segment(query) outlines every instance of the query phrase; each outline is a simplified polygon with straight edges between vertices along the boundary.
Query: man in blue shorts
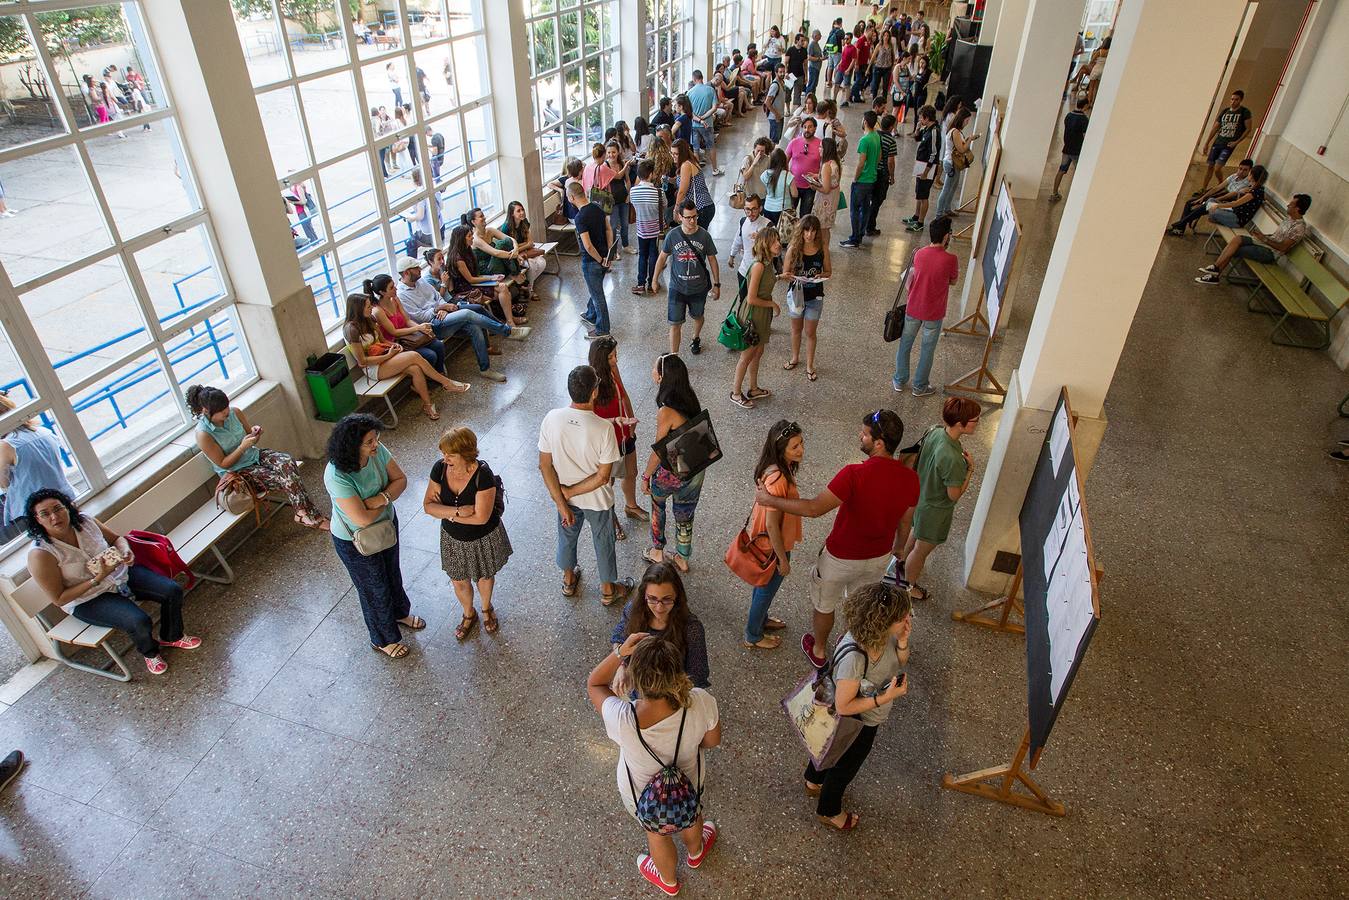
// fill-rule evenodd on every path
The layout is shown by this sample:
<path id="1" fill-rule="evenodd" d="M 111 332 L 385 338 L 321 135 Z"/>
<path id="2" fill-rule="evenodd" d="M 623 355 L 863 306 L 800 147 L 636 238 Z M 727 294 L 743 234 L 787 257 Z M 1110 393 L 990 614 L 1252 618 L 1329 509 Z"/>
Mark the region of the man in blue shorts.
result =
<path id="1" fill-rule="evenodd" d="M 1223 179 L 1223 166 L 1231 156 L 1247 132 L 1251 111 L 1243 105 L 1244 91 L 1236 90 L 1231 94 L 1229 106 L 1219 111 L 1211 128 L 1204 149 L 1208 165 L 1203 183 L 1198 194 L 1206 190 L 1215 176 L 1219 182 Z"/>
<path id="2" fill-rule="evenodd" d="M 692 125 L 693 135 L 693 150 L 706 152 L 714 176 L 719 176 L 725 173 L 717 166 L 714 129 L 717 106 L 717 94 L 715 89 L 704 82 L 702 70 L 694 70 L 692 74 L 693 85 L 686 93 L 692 108 L 693 121 Z"/>
<path id="3" fill-rule="evenodd" d="M 670 268 L 667 317 L 670 328 L 670 353 L 677 353 L 680 348 L 682 325 L 687 315 L 693 319 L 695 333 L 689 351 L 696 356 L 701 352 L 700 334 L 703 326 L 705 305 L 710 291 L 714 301 L 720 298 L 720 275 L 715 243 L 706 230 L 698 225 L 698 210 L 692 199 L 686 199 L 679 211 L 679 228 L 672 229 L 666 234 L 651 281 L 654 287 L 669 261 Z"/>

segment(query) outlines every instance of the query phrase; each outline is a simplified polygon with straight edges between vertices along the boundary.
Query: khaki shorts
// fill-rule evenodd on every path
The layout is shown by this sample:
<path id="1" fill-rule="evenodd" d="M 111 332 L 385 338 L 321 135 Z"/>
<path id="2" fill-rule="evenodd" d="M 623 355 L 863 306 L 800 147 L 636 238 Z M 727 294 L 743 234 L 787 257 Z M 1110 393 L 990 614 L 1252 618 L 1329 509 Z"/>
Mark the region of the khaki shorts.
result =
<path id="1" fill-rule="evenodd" d="M 890 552 L 876 558 L 856 560 L 839 560 L 822 547 L 810 576 L 809 596 L 814 610 L 821 613 L 833 613 L 849 592 L 863 585 L 880 581 L 886 572 L 891 556 Z"/>

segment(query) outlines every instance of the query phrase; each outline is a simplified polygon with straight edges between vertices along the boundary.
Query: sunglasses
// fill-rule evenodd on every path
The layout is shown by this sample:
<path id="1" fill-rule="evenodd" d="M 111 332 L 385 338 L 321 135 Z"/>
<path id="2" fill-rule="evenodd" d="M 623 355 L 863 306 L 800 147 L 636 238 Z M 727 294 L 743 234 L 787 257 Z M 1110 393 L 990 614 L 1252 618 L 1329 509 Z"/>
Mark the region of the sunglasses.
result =
<path id="1" fill-rule="evenodd" d="M 797 422 L 793 421 L 784 425 L 780 430 L 778 436 L 778 440 L 783 440 L 802 433 L 802 429 Z"/>

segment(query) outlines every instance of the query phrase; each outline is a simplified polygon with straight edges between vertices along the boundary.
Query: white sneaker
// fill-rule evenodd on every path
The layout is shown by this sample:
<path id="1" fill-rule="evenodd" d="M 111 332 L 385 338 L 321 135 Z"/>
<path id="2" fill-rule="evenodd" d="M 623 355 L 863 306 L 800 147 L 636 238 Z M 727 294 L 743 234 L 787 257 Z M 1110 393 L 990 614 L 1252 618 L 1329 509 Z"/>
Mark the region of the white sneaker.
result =
<path id="1" fill-rule="evenodd" d="M 498 383 L 503 383 L 507 381 L 506 375 L 495 370 L 488 369 L 480 371 L 480 376 L 487 380 Z"/>
<path id="2" fill-rule="evenodd" d="M 718 168 L 712 168 L 712 176 L 723 176 L 726 172 L 722 169 Z"/>
<path id="3" fill-rule="evenodd" d="M 506 336 L 506 340 L 523 341 L 527 339 L 532 331 L 532 326 L 514 326 Z"/>
<path id="4" fill-rule="evenodd" d="M 637 255 L 638 251 L 637 248 L 629 246 L 624 248 L 624 253 L 631 255 Z"/>
<path id="5" fill-rule="evenodd" d="M 4 213 L 0 213 L 0 217 L 7 218 L 12 218 L 17 215 L 17 211 L 7 209 Z"/>

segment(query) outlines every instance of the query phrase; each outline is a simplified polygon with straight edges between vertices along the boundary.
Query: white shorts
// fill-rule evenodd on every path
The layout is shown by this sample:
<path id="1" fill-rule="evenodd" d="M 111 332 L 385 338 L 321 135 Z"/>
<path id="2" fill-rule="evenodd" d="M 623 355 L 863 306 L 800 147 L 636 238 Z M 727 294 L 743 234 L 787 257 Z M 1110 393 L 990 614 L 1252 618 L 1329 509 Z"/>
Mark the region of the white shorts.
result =
<path id="1" fill-rule="evenodd" d="M 809 595 L 813 609 L 821 613 L 833 613 L 849 592 L 869 583 L 879 582 L 884 576 L 892 556 L 889 552 L 876 558 L 856 560 L 839 560 L 822 547 L 810 576 Z"/>

